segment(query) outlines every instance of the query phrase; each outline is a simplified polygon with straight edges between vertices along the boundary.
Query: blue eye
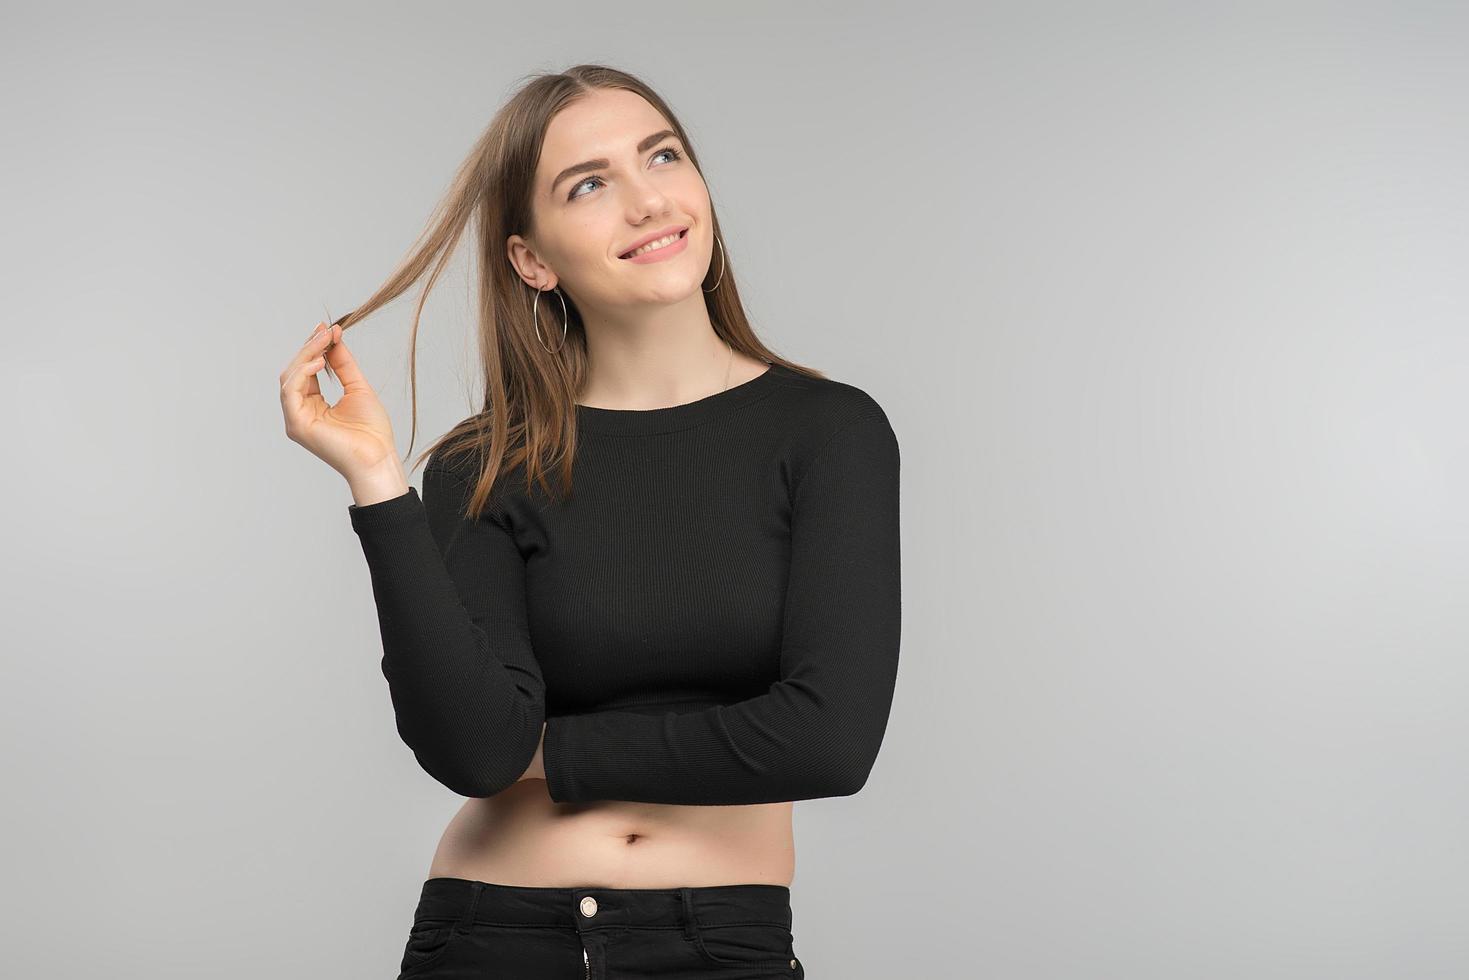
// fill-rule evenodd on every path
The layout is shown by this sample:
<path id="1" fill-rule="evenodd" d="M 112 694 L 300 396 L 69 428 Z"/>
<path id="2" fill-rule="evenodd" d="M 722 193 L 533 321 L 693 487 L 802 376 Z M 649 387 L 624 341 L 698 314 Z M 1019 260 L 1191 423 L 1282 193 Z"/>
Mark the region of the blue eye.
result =
<path id="1" fill-rule="evenodd" d="M 586 195 L 576 194 L 578 189 L 588 184 L 595 182 L 600 183 L 602 178 L 596 177 L 589 177 L 572 187 L 567 200 L 573 200 Z M 662 148 L 654 154 L 654 158 L 667 154 L 674 161 L 681 159 L 682 155 L 678 150 L 670 146 Z"/>

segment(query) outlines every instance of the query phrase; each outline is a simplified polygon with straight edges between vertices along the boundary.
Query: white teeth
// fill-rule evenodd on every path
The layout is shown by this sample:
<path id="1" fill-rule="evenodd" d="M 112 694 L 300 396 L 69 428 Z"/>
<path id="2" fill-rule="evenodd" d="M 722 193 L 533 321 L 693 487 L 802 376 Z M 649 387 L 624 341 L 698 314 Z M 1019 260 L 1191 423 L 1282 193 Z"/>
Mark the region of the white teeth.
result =
<path id="1" fill-rule="evenodd" d="M 677 241 L 680 237 L 682 233 L 676 233 L 671 235 L 647 244 L 627 254 L 627 258 L 635 257 L 646 252 L 660 248 Z"/>

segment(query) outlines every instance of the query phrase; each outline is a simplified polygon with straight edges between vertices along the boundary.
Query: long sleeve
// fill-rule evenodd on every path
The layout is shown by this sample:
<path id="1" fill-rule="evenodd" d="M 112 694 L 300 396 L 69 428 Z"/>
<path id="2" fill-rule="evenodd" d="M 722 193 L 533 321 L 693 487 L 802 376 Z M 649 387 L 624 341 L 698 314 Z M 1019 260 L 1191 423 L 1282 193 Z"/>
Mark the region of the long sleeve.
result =
<path id="1" fill-rule="evenodd" d="M 614 800 L 676 804 L 735 805 L 853 795 L 863 787 L 878 754 L 890 712 L 898 665 L 900 618 L 899 446 L 885 414 L 866 414 L 836 431 L 810 462 L 793 490 L 790 561 L 780 654 L 781 677 L 765 694 L 736 703 L 688 713 L 654 716 L 615 710 L 548 718 L 543 753 L 550 797 L 555 802 Z"/>
<path id="2" fill-rule="evenodd" d="M 462 514 L 470 492 L 464 481 L 431 462 L 424 472 L 422 500 L 412 486 L 404 495 L 365 506 L 349 505 L 348 510 L 369 567 L 383 645 L 382 671 L 388 682 L 398 731 L 424 770 L 455 793 L 469 797 L 492 796 L 516 782 L 529 765 L 540 739 L 545 703 L 545 683 L 531 647 L 526 614 L 524 561 L 507 530 L 490 517 L 470 522 Z"/>

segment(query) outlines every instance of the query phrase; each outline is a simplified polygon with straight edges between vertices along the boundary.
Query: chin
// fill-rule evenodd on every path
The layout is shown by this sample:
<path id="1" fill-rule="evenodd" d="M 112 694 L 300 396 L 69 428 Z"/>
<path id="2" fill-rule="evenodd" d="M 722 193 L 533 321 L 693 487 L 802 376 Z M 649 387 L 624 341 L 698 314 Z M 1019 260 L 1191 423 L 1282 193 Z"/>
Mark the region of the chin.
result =
<path id="1" fill-rule="evenodd" d="M 700 293 L 700 285 L 696 282 L 683 282 L 676 284 L 667 284 L 650 291 L 648 301 L 665 305 L 669 305 L 684 301 L 692 295 Z"/>

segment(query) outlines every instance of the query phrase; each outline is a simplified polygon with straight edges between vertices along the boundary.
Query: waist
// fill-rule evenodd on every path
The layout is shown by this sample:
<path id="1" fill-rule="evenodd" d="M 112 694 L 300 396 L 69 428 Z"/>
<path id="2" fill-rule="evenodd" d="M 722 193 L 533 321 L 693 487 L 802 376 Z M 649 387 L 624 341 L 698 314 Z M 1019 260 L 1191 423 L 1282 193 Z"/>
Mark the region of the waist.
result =
<path id="1" fill-rule="evenodd" d="M 494 797 L 467 800 L 447 827 L 430 867 L 430 877 L 452 877 L 528 887 L 573 887 L 591 885 L 619 888 L 707 887 L 734 884 L 771 884 L 789 886 L 794 876 L 793 803 L 728 806 L 680 806 L 609 801 L 572 804 L 551 802 L 543 781 L 527 780 Z"/>

